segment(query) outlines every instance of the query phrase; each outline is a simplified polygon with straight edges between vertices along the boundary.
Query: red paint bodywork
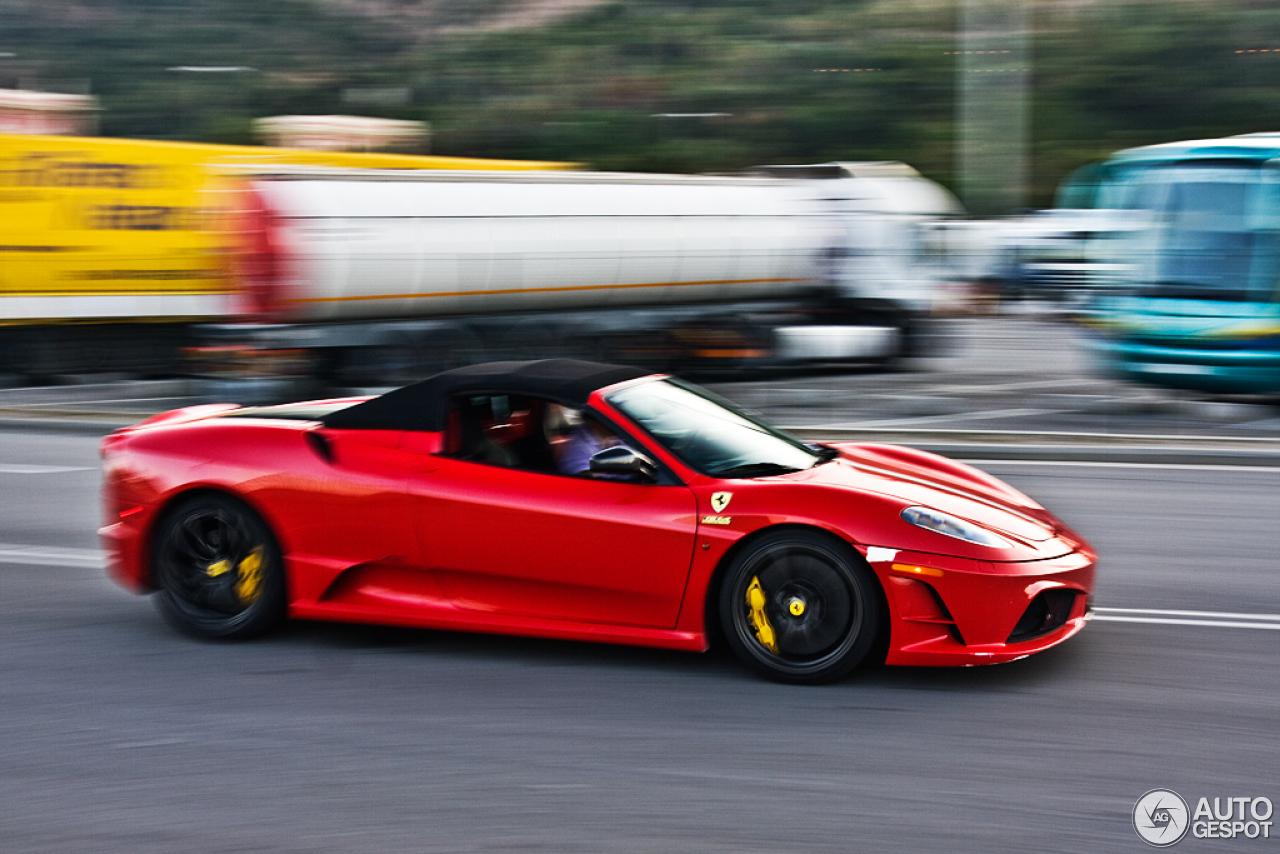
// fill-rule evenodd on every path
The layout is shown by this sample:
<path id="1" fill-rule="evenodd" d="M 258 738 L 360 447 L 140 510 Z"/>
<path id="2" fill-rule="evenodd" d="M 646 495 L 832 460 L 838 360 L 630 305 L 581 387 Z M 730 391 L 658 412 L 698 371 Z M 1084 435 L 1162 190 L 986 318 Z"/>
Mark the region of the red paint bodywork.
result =
<path id="1" fill-rule="evenodd" d="M 1025 495 L 976 469 L 927 453 L 896 446 L 845 444 L 838 460 L 798 473 L 752 479 L 717 480 L 694 472 L 635 429 L 631 436 L 677 477 L 672 485 L 637 484 L 514 470 L 444 456 L 440 433 L 375 430 L 333 430 L 310 421 L 226 415 L 235 407 L 209 406 L 177 410 L 112 434 L 103 441 L 106 523 L 101 532 L 113 578 L 136 592 L 151 590 L 149 538 L 165 507 L 192 490 L 217 490 L 237 496 L 258 511 L 274 532 L 284 556 L 289 616 L 704 650 L 709 646 L 708 602 L 715 600 L 718 572 L 747 539 L 785 525 L 817 529 L 839 536 L 865 557 L 883 589 L 890 619 L 887 663 L 916 665 L 978 664 L 1013 660 L 1056 645 L 1084 628 L 1096 557 L 1084 540 Z M 999 530 L 1010 545 L 1006 550 L 979 546 L 909 525 L 899 514 L 911 505 L 925 505 Z M 1036 593 L 1054 587 L 1077 592 L 1070 618 L 1057 630 L 1019 643 L 1005 642 Z M 619 425 L 629 424 L 597 391 L 590 405 Z M 712 510 L 711 495 L 732 492 L 728 508 Z M 707 516 L 727 516 L 729 524 L 705 524 Z"/>

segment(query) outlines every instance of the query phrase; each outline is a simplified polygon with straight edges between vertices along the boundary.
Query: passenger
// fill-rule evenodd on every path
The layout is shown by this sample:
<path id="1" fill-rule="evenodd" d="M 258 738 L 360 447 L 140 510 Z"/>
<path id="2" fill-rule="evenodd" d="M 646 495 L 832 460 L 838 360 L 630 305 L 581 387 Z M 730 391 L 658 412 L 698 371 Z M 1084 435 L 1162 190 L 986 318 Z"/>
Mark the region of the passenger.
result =
<path id="1" fill-rule="evenodd" d="M 523 461 L 518 446 L 530 433 L 531 410 L 527 408 L 508 411 L 504 401 L 502 406 L 495 405 L 493 414 L 483 420 L 481 437 L 477 455 L 483 461 L 507 467 L 519 467 Z"/>

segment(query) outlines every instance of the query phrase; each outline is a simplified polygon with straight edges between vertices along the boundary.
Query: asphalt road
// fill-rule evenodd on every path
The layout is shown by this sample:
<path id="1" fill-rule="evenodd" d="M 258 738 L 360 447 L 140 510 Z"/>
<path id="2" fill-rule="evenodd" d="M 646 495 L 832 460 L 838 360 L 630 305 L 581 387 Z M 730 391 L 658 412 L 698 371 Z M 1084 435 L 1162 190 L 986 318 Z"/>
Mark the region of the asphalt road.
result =
<path id="1" fill-rule="evenodd" d="M 96 544 L 98 470 L 93 437 L 5 432 L 0 458 L 0 851 L 9 852 L 846 852 L 1143 851 L 1132 825 L 1133 804 L 1146 791 L 1165 786 L 1187 798 L 1265 797 L 1280 803 L 1277 660 L 1280 649 L 1280 470 L 1262 467 L 1184 467 L 998 462 L 989 468 L 1041 500 L 1090 538 L 1102 555 L 1095 621 L 1068 645 L 1013 665 L 969 669 L 874 669 L 827 687 L 790 687 L 760 681 L 728 657 L 431 632 L 298 623 L 260 642 L 200 643 L 172 634 L 146 601 L 115 587 L 103 576 Z M 1202 840 L 1187 836 L 1177 851 L 1276 851 L 1278 839 Z"/>

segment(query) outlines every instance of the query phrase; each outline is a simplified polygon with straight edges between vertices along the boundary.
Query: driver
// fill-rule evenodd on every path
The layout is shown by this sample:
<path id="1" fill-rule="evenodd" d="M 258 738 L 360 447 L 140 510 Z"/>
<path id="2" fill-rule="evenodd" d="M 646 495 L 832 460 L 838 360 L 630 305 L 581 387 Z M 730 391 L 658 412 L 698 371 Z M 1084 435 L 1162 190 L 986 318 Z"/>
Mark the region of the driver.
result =
<path id="1" fill-rule="evenodd" d="M 557 471 L 563 474 L 577 475 L 589 473 L 591 457 L 600 450 L 622 444 L 620 440 L 605 427 L 592 419 L 583 416 L 580 410 L 554 403 L 548 403 L 544 426 Z"/>

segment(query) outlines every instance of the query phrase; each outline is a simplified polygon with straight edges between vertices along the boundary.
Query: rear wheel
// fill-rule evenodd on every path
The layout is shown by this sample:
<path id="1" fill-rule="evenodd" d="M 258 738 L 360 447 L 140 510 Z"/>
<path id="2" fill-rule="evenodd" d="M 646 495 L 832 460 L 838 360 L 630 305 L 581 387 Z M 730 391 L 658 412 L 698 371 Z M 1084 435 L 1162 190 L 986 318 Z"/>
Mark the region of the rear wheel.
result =
<path id="1" fill-rule="evenodd" d="M 884 618 L 876 577 L 846 544 L 821 533 L 798 531 L 768 536 L 747 547 L 729 566 L 720 589 L 719 614 L 728 643 L 745 663 L 773 680 L 796 683 L 829 682 L 847 674 L 864 659 L 874 643 Z"/>
<path id="2" fill-rule="evenodd" d="M 205 494 L 187 500 L 171 510 L 158 526 L 153 542 L 153 581 L 158 589 L 157 606 L 164 616 L 180 630 L 201 637 L 235 639 L 257 635 L 277 625 L 284 618 L 285 602 L 284 576 L 278 547 L 265 522 L 250 508 L 227 495 Z"/>

